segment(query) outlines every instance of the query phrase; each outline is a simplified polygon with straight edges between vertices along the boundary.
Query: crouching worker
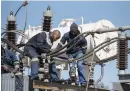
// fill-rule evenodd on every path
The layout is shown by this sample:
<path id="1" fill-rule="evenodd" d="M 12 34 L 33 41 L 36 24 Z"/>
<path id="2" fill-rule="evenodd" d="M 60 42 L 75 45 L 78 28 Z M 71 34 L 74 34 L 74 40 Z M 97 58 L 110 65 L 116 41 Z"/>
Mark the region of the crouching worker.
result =
<path id="1" fill-rule="evenodd" d="M 15 62 L 18 62 L 18 60 L 17 57 L 15 56 L 15 53 L 14 53 L 11 51 L 9 49 L 5 48 L 2 47 L 2 45 L 1 45 L 1 64 L 3 65 L 1 67 L 2 67 L 2 70 L 1 71 L 2 71 L 2 73 L 9 73 L 9 70 L 12 70 L 12 72 L 15 65 L 14 66 Z M 12 67 L 12 69 L 11 69 L 8 66 Z M 7 66 L 7 65 L 9 65 Z"/>
<path id="2" fill-rule="evenodd" d="M 24 48 L 24 55 L 30 57 L 31 59 L 31 79 L 33 80 L 38 79 L 38 67 L 39 61 L 38 56 L 42 54 L 43 53 L 48 53 L 52 50 L 50 50 L 54 41 L 58 40 L 60 37 L 60 32 L 57 30 L 52 31 L 54 32 L 44 32 L 44 31 L 40 33 L 37 34 L 30 39 L 26 44 Z M 53 64 L 50 64 L 50 71 L 51 81 L 57 81 L 58 79 L 58 75 L 56 71 L 56 67 L 55 63 L 51 63 Z"/>
<path id="3" fill-rule="evenodd" d="M 69 58 L 78 58 L 84 55 L 85 52 L 86 54 L 86 50 L 85 47 L 87 46 L 87 42 L 85 38 L 82 36 L 78 39 L 82 38 L 84 38 L 80 40 L 79 43 L 65 53 L 67 54 Z M 66 42 L 68 43 L 74 39 L 74 38 L 80 34 L 80 31 L 78 29 L 78 25 L 74 23 L 70 26 L 70 31 L 64 34 L 60 41 L 60 42 L 57 47 L 57 49 L 58 49 L 63 46 Z M 80 60 L 77 64 L 78 70 L 79 81 L 82 86 L 85 86 L 86 84 L 85 73 L 84 60 Z M 77 40 L 74 41 L 69 45 L 66 47 L 68 48 L 77 42 Z M 73 61 L 72 66 L 73 67 L 69 70 L 72 70 L 74 67 L 75 63 Z"/>

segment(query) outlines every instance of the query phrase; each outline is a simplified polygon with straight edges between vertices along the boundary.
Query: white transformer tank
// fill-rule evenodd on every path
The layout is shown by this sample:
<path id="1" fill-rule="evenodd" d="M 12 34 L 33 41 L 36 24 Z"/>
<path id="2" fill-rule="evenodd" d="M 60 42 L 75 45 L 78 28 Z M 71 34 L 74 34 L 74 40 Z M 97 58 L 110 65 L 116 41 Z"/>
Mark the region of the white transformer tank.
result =
<path id="1" fill-rule="evenodd" d="M 118 36 L 118 33 L 116 32 L 107 32 L 109 33 L 98 34 L 94 34 L 94 41 L 93 39 L 91 35 L 90 35 L 86 37 L 87 43 L 87 52 L 88 52 L 92 49 L 94 48 L 94 42 L 95 40 L 95 44 L 96 46 L 105 41 Z M 109 21 L 104 19 L 102 20 L 97 21 L 99 22 L 93 23 L 91 23 L 79 25 L 78 24 L 80 32 L 82 33 L 88 31 L 94 31 L 101 28 L 114 28 L 114 25 Z M 115 42 L 111 44 L 106 46 L 106 47 L 103 48 L 99 51 L 94 54 L 96 54 L 94 58 L 96 60 L 94 61 L 99 61 L 103 59 L 105 59 L 114 55 L 117 53 L 117 49 L 116 47 L 117 43 Z M 42 27 L 40 26 L 38 27 L 34 27 L 36 28 L 29 27 L 29 29 L 25 31 L 25 34 L 30 38 L 35 35 L 41 32 L 42 32 Z M 61 37 L 66 33 L 69 32 L 70 28 L 68 25 L 66 26 L 56 28 L 52 28 L 51 31 L 58 30 L 61 32 Z M 61 38 L 60 37 L 60 39 L 53 43 L 52 49 L 55 49 L 57 46 Z M 20 35 L 17 41 L 18 45 L 19 44 L 22 38 Z M 29 40 L 24 39 L 26 40 L 23 40 L 23 43 L 25 43 Z M 85 60 L 89 60 L 91 59 L 87 59 Z M 72 22 L 71 23 L 72 25 Z"/>

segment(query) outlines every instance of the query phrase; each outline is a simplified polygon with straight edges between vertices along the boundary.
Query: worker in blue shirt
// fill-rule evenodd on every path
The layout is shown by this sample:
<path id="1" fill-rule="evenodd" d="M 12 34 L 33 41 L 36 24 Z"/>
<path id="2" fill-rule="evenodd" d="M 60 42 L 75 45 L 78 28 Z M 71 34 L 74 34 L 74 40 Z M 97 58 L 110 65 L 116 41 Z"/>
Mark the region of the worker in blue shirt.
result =
<path id="1" fill-rule="evenodd" d="M 1 61 L 2 65 L 6 64 L 10 66 L 14 67 L 14 62 L 18 61 L 17 57 L 16 57 L 15 53 L 6 48 L 3 48 L 1 45 L 1 57 L 2 63 Z M 9 69 L 4 69 L 7 70 Z M 8 68 L 7 66 L 6 68 Z M 5 66 L 4 65 L 4 67 L 5 67 Z"/>
<path id="2" fill-rule="evenodd" d="M 53 44 L 53 42 L 59 39 L 60 38 L 60 34 L 59 30 L 55 30 L 52 32 L 47 32 L 43 31 L 43 32 L 37 34 L 30 39 L 26 44 L 24 48 L 24 55 L 30 57 L 32 59 L 31 62 L 31 77 L 33 80 L 38 78 L 38 65 L 39 61 L 38 56 L 42 54 L 43 53 L 47 53 L 51 52 L 51 48 Z M 56 71 L 56 67 L 55 63 L 51 63 L 53 64 L 50 64 L 50 70 L 51 68 L 50 72 L 51 76 L 51 81 L 56 81 L 58 80 L 58 76 Z"/>
<path id="3" fill-rule="evenodd" d="M 87 46 L 87 42 L 85 38 L 86 37 L 81 36 L 79 39 L 83 37 L 84 38 L 80 40 L 79 43 L 65 53 L 67 54 L 69 58 L 78 58 L 84 55 L 85 52 L 86 54 L 86 50 L 85 47 Z M 80 34 L 80 31 L 78 29 L 78 25 L 74 23 L 70 26 L 70 31 L 64 34 L 60 41 L 60 42 L 57 47 L 57 49 L 61 48 L 66 42 L 68 43 L 78 35 Z M 85 72 L 84 64 L 84 60 L 82 60 L 78 62 L 77 65 L 78 69 L 79 81 L 82 86 L 86 85 Z M 68 45 L 67 48 L 68 48 L 74 44 L 79 40 L 77 38 L 77 40 Z M 74 63 L 72 63 L 72 67 L 74 67 Z"/>

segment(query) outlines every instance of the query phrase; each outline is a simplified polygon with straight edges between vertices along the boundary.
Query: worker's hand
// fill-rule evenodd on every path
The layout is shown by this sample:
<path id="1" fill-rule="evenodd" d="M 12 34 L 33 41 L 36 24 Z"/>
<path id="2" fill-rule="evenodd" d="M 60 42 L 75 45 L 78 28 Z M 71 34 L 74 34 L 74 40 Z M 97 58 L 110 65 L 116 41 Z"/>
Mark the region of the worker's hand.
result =
<path id="1" fill-rule="evenodd" d="M 74 58 L 69 58 L 68 61 L 71 62 L 69 63 L 74 62 Z"/>
<path id="2" fill-rule="evenodd" d="M 46 58 L 46 53 L 42 53 L 41 56 L 42 58 Z"/>
<path id="3" fill-rule="evenodd" d="M 9 67 L 6 65 L 2 65 L 1 68 L 2 70 L 9 71 Z"/>
<path id="4" fill-rule="evenodd" d="M 50 51 L 51 53 L 56 51 L 56 49 L 50 49 Z"/>

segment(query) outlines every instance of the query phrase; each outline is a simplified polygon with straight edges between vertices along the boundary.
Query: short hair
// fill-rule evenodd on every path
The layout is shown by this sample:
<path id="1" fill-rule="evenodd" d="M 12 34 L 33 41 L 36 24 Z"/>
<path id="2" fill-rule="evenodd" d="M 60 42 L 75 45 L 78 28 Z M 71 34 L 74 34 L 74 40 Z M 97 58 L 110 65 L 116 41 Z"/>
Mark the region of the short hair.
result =
<path id="1" fill-rule="evenodd" d="M 58 40 L 61 36 L 61 34 L 59 30 L 54 30 L 53 33 L 57 36 Z"/>

